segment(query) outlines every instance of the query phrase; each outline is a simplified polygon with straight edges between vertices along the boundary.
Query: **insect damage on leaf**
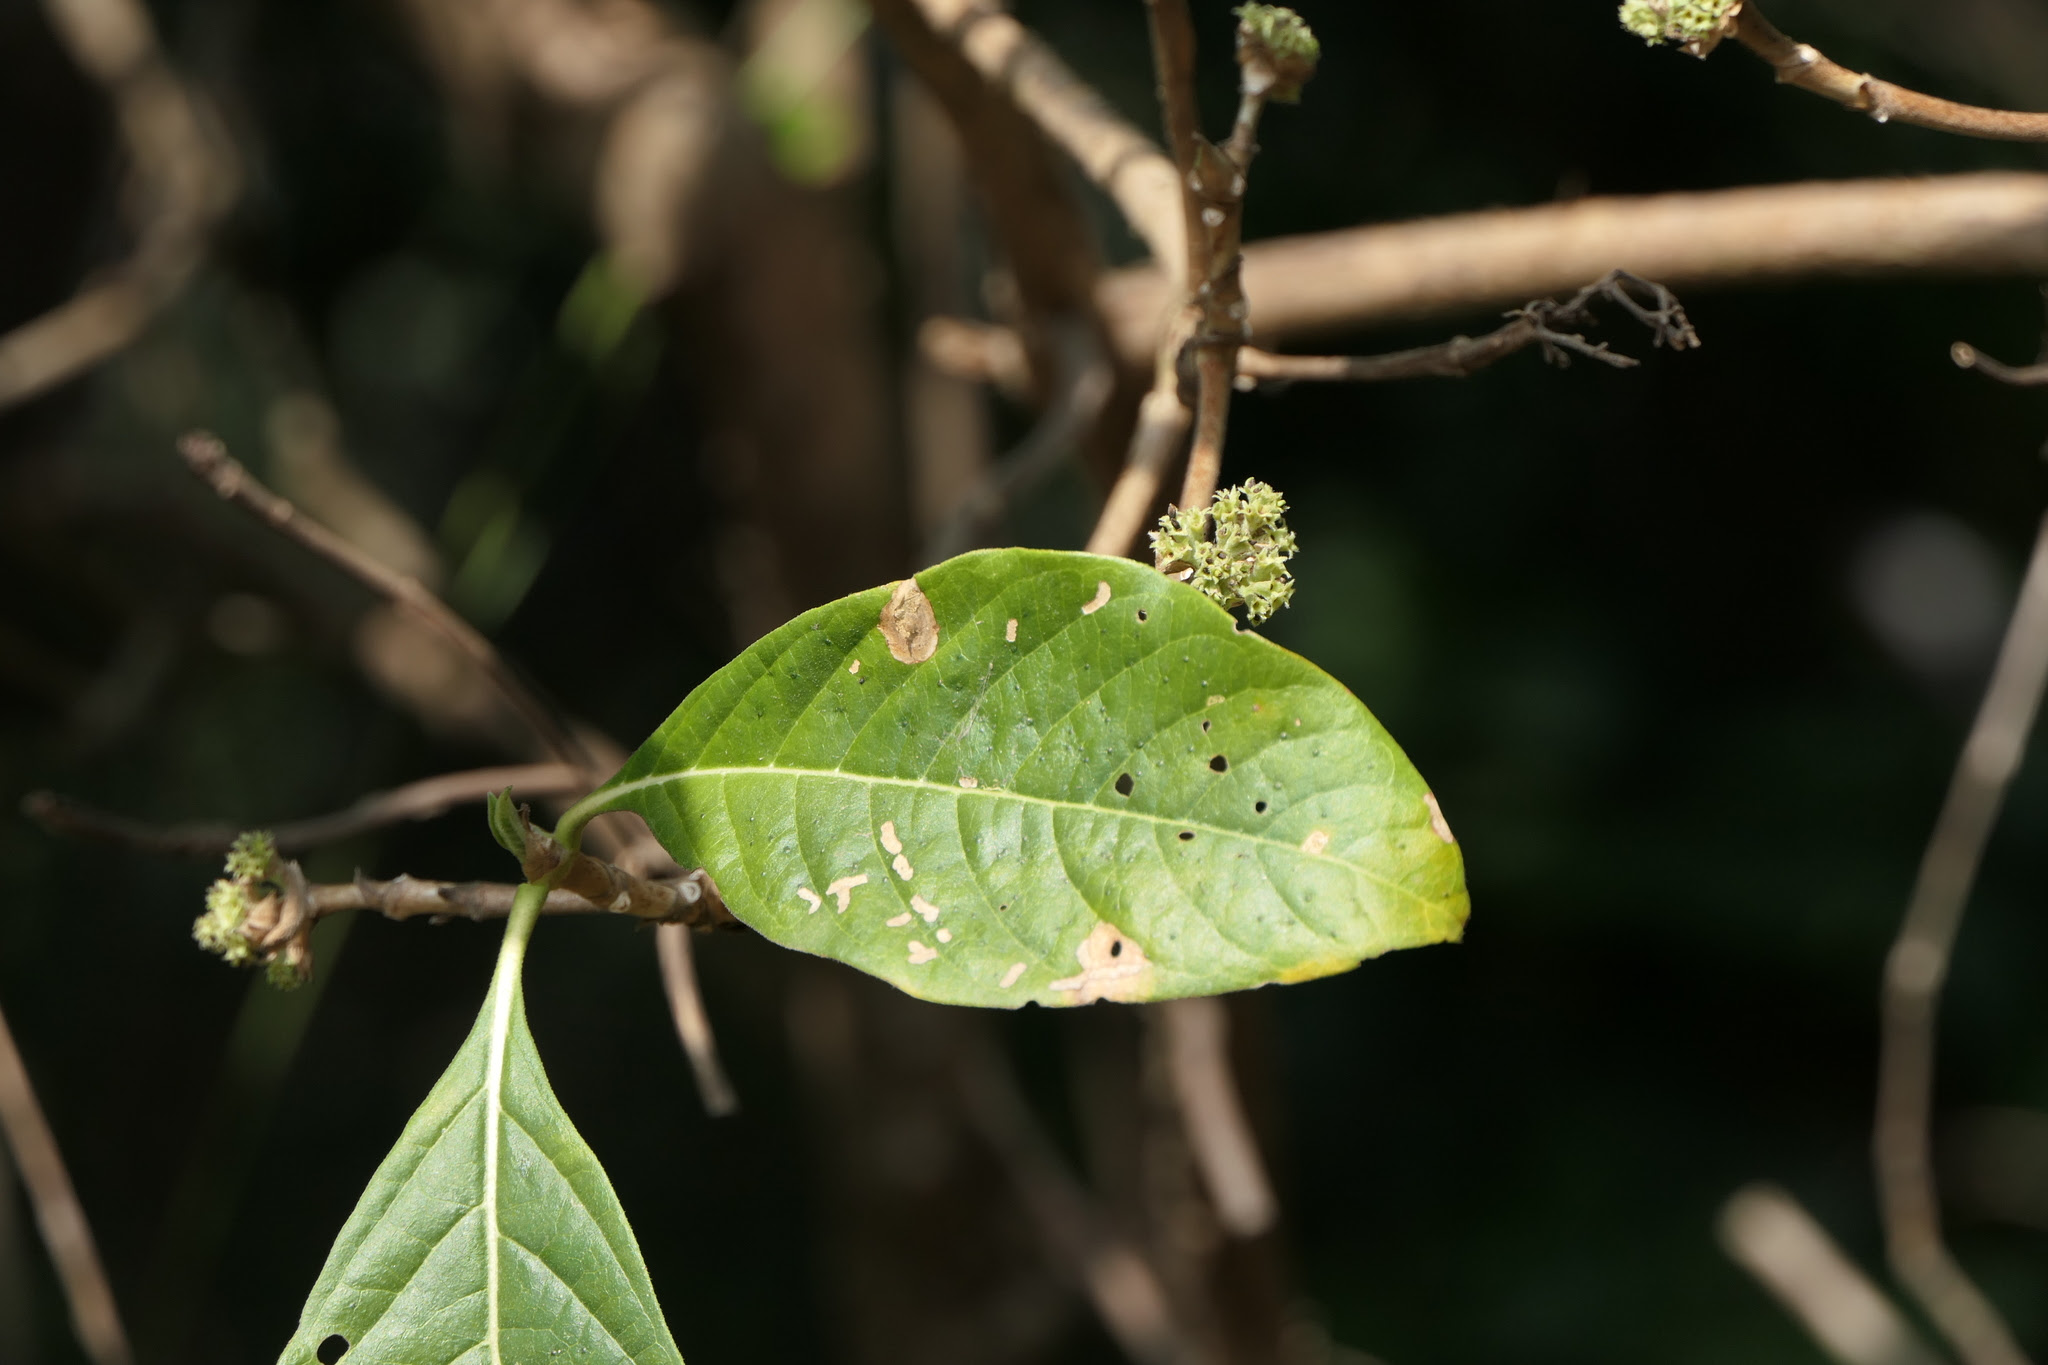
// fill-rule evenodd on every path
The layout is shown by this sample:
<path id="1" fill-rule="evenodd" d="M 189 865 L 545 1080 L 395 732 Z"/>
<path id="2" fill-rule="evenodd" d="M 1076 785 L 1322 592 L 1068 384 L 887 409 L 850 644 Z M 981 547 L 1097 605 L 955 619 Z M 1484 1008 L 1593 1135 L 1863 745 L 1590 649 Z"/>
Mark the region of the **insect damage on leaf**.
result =
<path id="1" fill-rule="evenodd" d="M 930 602 L 914 578 L 898 583 L 881 612 L 878 624 L 892 655 L 898 662 L 912 665 L 924 663 L 932 658 L 938 647 L 940 628 Z"/>
<path id="2" fill-rule="evenodd" d="M 1358 699 L 1307 661 L 1235 625 L 1212 599 L 1131 561 L 1065 551 L 980 550 L 810 612 L 767 636 L 697 689 L 613 780 L 564 817 L 564 831 L 606 809 L 637 810 L 679 862 L 707 868 L 736 916 L 776 943 L 849 963 L 924 999 L 997 1007 L 1177 998 L 1326 975 L 1387 951 L 1458 938 L 1467 912 L 1460 850 L 1436 829 L 1424 781 Z M 891 623 L 931 614 L 922 664 L 898 668 Z"/>

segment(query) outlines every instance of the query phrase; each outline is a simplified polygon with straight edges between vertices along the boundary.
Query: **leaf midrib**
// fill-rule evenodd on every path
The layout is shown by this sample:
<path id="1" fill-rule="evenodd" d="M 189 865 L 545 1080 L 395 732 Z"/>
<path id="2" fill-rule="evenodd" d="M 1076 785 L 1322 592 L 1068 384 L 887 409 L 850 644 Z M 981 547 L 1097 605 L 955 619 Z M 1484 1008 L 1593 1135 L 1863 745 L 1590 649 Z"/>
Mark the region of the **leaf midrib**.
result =
<path id="1" fill-rule="evenodd" d="M 1184 830 L 1194 830 L 1243 841 L 1342 868 L 1388 890 L 1423 905 L 1425 898 L 1358 865 L 1327 853 L 1312 853 L 1296 844 L 1197 820 L 1177 819 L 1137 810 L 1121 811 L 1090 804 L 1028 794 L 1004 788 L 961 788 L 921 778 L 903 778 L 853 773 L 840 769 L 797 768 L 780 765 L 752 765 L 736 767 L 694 768 L 633 779 L 609 789 L 607 806 L 629 793 L 700 777 L 751 777 L 769 775 L 823 778 L 928 791 L 959 799 L 978 797 L 1021 802 L 1051 809 L 1068 810 Z M 1363 783 L 1350 783 L 1314 793 L 1324 795 L 1364 787 Z"/>

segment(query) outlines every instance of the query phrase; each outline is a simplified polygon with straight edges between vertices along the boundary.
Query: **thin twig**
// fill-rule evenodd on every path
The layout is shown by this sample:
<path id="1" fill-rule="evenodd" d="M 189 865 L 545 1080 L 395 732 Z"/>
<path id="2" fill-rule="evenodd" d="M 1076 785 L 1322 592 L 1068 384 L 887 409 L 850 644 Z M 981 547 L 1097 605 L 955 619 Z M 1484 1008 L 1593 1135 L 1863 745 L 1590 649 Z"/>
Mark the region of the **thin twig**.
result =
<path id="1" fill-rule="evenodd" d="M 560 762 L 499 767 L 444 774 L 364 797 L 344 810 L 300 821 L 263 826 L 210 822 L 157 826 L 101 810 L 49 791 L 32 792 L 21 801 L 22 813 L 49 833 L 120 846 L 155 856 L 217 856 L 225 853 L 244 828 L 267 827 L 280 851 L 290 853 L 331 844 L 404 821 L 426 820 L 510 786 L 526 797 L 577 794 L 590 789 L 590 774 L 580 767 Z"/>
<path id="2" fill-rule="evenodd" d="M 681 1045 L 690 1064 L 704 1109 L 711 1117 L 725 1117 L 739 1111 L 739 1099 L 722 1066 L 694 967 L 694 951 L 688 926 L 665 923 L 656 929 L 657 954 L 664 990 Z"/>
<path id="3" fill-rule="evenodd" d="M 1793 41 L 1776 28 L 1752 0 L 1741 0 L 1730 18 L 1730 35 L 1775 69 L 1778 82 L 1793 85 L 1863 113 L 1880 123 L 1899 122 L 1977 138 L 2014 141 L 2048 141 L 2048 114 L 2011 111 L 1961 104 L 1918 92 L 1840 66 L 1809 45 Z M 1712 41 L 1699 46 L 1711 51 Z"/>
<path id="4" fill-rule="evenodd" d="M 4 1133 L 59 1279 L 80 1344 L 94 1365 L 131 1365 L 133 1355 L 88 1222 L 6 1020 L 0 1012 L 0 1133 Z"/>
<path id="5" fill-rule="evenodd" d="M 1951 358 L 1958 367 L 1978 371 L 1999 382 L 2018 387 L 2048 386 L 2048 363 L 2039 363 L 2029 366 L 2010 366 L 1983 353 L 1967 342 L 1957 341 L 1951 346 Z"/>
<path id="6" fill-rule="evenodd" d="M 1058 319 L 1048 327 L 1058 370 L 1053 397 L 1029 433 L 990 472 L 930 537 L 923 557 L 933 564 L 976 547 L 1015 501 L 1059 469 L 1098 418 L 1112 391 L 1115 376 L 1105 357 L 1095 326 L 1083 318 Z"/>
<path id="7" fill-rule="evenodd" d="M 1939 1365 L 1940 1357 L 1930 1350 L 1895 1306 L 1847 1256 L 1828 1233 L 1791 1195 L 1774 1185 L 1756 1184 L 1739 1189 L 1723 1206 L 1716 1221 L 1716 1232 L 1725 1252 L 1759 1281 L 1839 1365 Z"/>
<path id="8" fill-rule="evenodd" d="M 1230 1059 L 1228 1010 L 1222 1001 L 1211 996 L 1172 1001 L 1157 1007 L 1164 1026 L 1168 1069 L 1192 1152 L 1222 1229 L 1237 1238 L 1255 1237 L 1272 1229 L 1279 1209 L 1236 1087 Z"/>
<path id="9" fill-rule="evenodd" d="M 398 921 L 420 918 L 500 919 L 508 915 L 518 886 L 506 883 L 432 881 L 401 875 L 386 881 L 359 877 L 350 883 L 310 884 L 305 887 L 303 920 L 281 919 L 277 932 L 288 935 L 298 924 L 341 912 L 367 910 Z M 731 918 L 699 874 L 669 882 L 632 879 L 630 892 L 606 902 L 560 888 L 550 894 L 541 913 L 553 915 L 626 914 L 652 923 L 724 926 Z"/>
<path id="10" fill-rule="evenodd" d="M 1930 1138 L 1938 1004 L 1972 885 L 2011 780 L 2020 764 L 2048 679 L 2048 519 L 2044 519 L 1986 694 L 1961 754 L 1925 854 L 1901 929 L 1887 958 L 1883 990 L 1881 1045 L 1873 1149 L 1890 1259 L 1897 1274 L 1968 1365 L 2024 1365 L 2026 1359 L 1997 1310 L 1956 1262 L 1942 1238 Z"/>
<path id="11" fill-rule="evenodd" d="M 1681 351 L 1701 344 L 1677 299 L 1660 285 L 1615 270 L 1565 301 L 1535 300 L 1510 313 L 1507 324 L 1478 338 L 1459 336 L 1444 343 L 1376 356 L 1310 356 L 1278 355 L 1250 347 L 1239 348 L 1237 370 L 1240 389 L 1260 382 L 1287 383 L 1301 381 L 1380 382 L 1427 377 L 1465 378 L 1531 346 L 1538 346 L 1548 363 L 1566 367 L 1573 353 L 1618 368 L 1633 368 L 1640 362 L 1564 329 L 1594 321 L 1590 305 L 1596 298 L 1618 303 L 1651 330 L 1653 345 Z M 1648 295 L 1648 303 L 1634 297 L 1637 292 Z"/>
<path id="12" fill-rule="evenodd" d="M 224 443 L 210 433 L 193 432 L 180 439 L 178 449 L 192 471 L 208 483 L 216 493 L 328 561 L 385 598 L 454 645 L 482 670 L 502 699 L 524 720 L 542 747 L 559 762 L 590 769 L 590 757 L 553 711 L 520 679 L 491 643 L 416 579 L 393 571 L 305 515 L 267 488 L 227 453 Z"/>
<path id="13" fill-rule="evenodd" d="M 158 311 L 179 293 L 202 259 L 207 238 L 235 197 L 237 175 L 230 152 L 216 133 L 200 98 L 164 60 L 147 8 L 133 0 L 43 0 L 53 30 L 82 70 L 106 91 L 130 166 L 129 198 L 139 219 L 132 255 L 63 304 L 0 337 L 0 409 L 25 401 L 104 361 L 134 340 Z"/>
<path id="14" fill-rule="evenodd" d="M 1245 248 L 1242 275 L 1255 335 L 1268 348 L 1325 333 L 1515 305 L 1526 299 L 1564 293 L 1616 266 L 1686 294 L 1704 287 L 1784 284 L 1820 278 L 1919 275 L 2048 277 L 2048 175 L 1992 173 L 1923 178 L 1809 183 L 1639 197 L 1595 197 L 1523 208 L 1499 209 L 1254 242 Z M 1107 273 L 1099 288 L 1119 364 L 1134 369 L 1148 367 L 1172 319 L 1181 277 L 1145 264 Z"/>
<path id="15" fill-rule="evenodd" d="M 1174 1365 L 1189 1355 L 1158 1277 L 1139 1250 L 1111 1230 L 1088 1191 L 1070 1172 L 1024 1100 L 1008 1060 L 986 1040 L 964 1046 L 958 1070 L 959 1090 L 968 1121 L 1003 1163 L 1054 1265 L 1077 1276 L 1105 1327 L 1128 1358 L 1140 1365 Z"/>

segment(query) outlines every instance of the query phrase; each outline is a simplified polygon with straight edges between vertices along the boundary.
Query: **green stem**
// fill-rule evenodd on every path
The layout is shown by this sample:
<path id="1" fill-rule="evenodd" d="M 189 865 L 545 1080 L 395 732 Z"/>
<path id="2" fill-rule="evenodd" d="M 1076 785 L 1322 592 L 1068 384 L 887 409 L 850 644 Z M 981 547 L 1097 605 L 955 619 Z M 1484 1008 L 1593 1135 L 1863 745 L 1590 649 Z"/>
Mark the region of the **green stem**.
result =
<path id="1" fill-rule="evenodd" d="M 493 979 L 493 991 L 509 990 L 518 982 L 527 946 L 549 891 L 546 882 L 529 882 L 520 886 L 515 894 Z"/>
<path id="2" fill-rule="evenodd" d="M 600 789 L 570 807 L 560 819 L 554 834 L 556 840 L 569 854 L 579 852 L 582 831 L 589 820 L 604 812 L 612 799 L 609 790 Z"/>

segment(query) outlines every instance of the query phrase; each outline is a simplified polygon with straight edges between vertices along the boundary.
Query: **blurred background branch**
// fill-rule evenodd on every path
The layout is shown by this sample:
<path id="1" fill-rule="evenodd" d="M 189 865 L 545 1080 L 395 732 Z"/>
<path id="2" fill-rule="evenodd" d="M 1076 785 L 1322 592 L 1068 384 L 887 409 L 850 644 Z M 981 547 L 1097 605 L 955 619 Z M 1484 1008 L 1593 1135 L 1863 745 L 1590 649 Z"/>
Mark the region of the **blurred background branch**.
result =
<path id="1" fill-rule="evenodd" d="M 135 341 L 154 315 L 182 290 L 203 258 L 211 232 L 235 201 L 239 186 L 236 162 L 206 102 L 163 58 L 149 11 L 136 0 L 43 0 L 43 9 L 70 56 L 110 100 L 128 164 L 127 208 L 135 243 L 129 258 L 84 286 L 69 302 L 0 336 L 0 411 L 23 402 L 80 374 Z"/>

